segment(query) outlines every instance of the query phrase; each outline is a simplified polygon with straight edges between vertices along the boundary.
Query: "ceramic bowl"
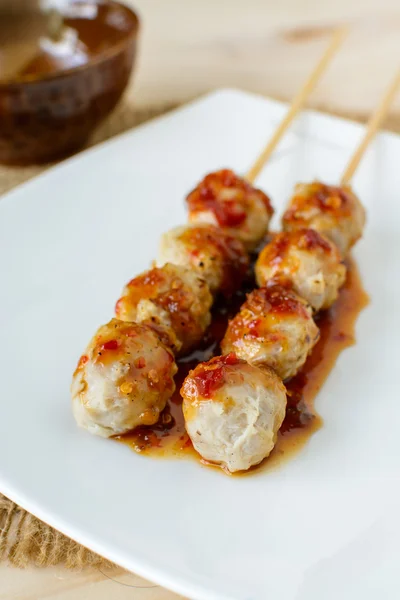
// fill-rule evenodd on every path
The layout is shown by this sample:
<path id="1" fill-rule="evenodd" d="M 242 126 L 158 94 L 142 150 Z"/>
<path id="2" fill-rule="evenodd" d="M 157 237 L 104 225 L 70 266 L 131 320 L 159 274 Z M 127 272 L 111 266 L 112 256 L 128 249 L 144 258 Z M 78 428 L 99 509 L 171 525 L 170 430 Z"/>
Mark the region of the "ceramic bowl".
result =
<path id="1" fill-rule="evenodd" d="M 75 152 L 83 146 L 94 129 L 112 110 L 120 98 L 128 82 L 135 58 L 139 24 L 138 16 L 127 7 L 111 0 L 98 2 L 74 2 L 65 9 L 62 31 L 58 40 L 41 37 L 34 55 L 18 71 L 0 82 L 0 162 L 8 164 L 34 164 L 59 159 Z"/>

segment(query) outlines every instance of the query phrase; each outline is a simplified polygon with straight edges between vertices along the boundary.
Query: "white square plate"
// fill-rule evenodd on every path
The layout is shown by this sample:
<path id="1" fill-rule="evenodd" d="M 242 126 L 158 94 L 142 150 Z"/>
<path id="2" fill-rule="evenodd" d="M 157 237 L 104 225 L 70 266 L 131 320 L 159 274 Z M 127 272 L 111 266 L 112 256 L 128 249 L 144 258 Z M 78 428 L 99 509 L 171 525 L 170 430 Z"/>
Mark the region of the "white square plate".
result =
<path id="1" fill-rule="evenodd" d="M 154 460 L 139 456 L 120 444 L 90 436 L 76 427 L 70 411 L 69 384 L 76 361 L 94 330 L 112 316 L 114 303 L 126 281 L 149 265 L 154 256 L 161 233 L 170 227 L 185 222 L 184 195 L 208 171 L 225 166 L 245 172 L 286 109 L 284 105 L 239 91 L 223 90 L 75 157 L 14 191 L 0 201 L 0 334 L 1 403 L 0 426 L 0 490 L 25 508 L 78 541 L 128 569 L 196 600 L 350 600 L 400 597 L 400 510 L 400 401 L 397 374 L 399 358 L 400 137 L 382 133 L 367 154 L 353 183 L 368 210 L 368 226 L 355 254 L 371 303 L 362 313 L 357 324 L 357 345 L 343 352 L 315 404 L 325 423 L 298 455 L 277 470 L 243 478 L 232 478 L 188 460 Z M 271 195 L 278 214 L 296 182 L 317 178 L 335 183 L 363 131 L 359 125 L 315 113 L 305 113 L 286 137 L 257 183 Z"/>

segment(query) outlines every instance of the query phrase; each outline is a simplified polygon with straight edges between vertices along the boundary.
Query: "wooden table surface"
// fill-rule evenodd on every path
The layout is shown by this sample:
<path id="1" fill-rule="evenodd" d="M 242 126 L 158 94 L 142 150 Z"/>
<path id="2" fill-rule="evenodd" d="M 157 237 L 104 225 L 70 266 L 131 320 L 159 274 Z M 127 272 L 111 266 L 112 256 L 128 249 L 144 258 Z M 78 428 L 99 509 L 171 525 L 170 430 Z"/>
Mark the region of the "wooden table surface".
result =
<path id="1" fill-rule="evenodd" d="M 359 118 L 366 117 L 400 62 L 400 0 L 295 0 L 133 0 L 142 18 L 141 48 L 137 73 L 128 92 L 139 107 L 183 101 L 220 86 L 237 87 L 286 100 L 290 98 L 310 71 L 328 39 L 329 31 L 337 23 L 348 22 L 351 27 L 350 35 L 310 101 L 311 106 L 331 110 Z M 17 570 L 5 565 L 0 565 L 0 600 L 128 600 L 177 600 L 178 596 L 119 569 L 102 573 L 98 571 L 69 572 L 63 568 Z M 388 125 L 400 130 L 400 97 L 393 107 Z"/>

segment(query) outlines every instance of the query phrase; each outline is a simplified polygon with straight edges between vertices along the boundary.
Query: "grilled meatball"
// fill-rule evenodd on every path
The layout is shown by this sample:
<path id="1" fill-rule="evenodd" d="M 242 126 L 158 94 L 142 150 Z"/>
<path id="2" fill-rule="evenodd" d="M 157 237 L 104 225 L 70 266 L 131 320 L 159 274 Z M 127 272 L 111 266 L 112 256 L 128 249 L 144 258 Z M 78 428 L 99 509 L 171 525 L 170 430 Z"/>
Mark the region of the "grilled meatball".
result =
<path id="1" fill-rule="evenodd" d="M 310 184 L 297 184 L 292 198 L 283 217 L 283 229 L 287 231 L 302 228 L 312 228 L 323 234 L 336 244 L 344 257 L 350 249 L 361 236 L 365 222 L 365 211 L 360 201 L 349 186 L 338 187 L 326 185 L 319 182 L 314 182 Z"/>
<path id="2" fill-rule="evenodd" d="M 147 326 L 112 319 L 109 323 L 100 327 L 90 342 L 74 373 L 71 389 L 73 414 L 78 424 L 93 434 L 105 437 L 122 434 L 142 425 L 155 424 L 175 388 L 173 377 L 177 370 L 172 352 L 163 345 L 155 333 Z"/>
<path id="3" fill-rule="evenodd" d="M 187 197 L 187 201 L 189 212 L 189 221 L 196 223 L 207 223 L 228 229 L 232 235 L 234 235 L 243 242 L 247 250 L 253 250 L 260 242 L 266 234 L 273 210 L 268 196 L 228 169 L 224 169 L 207 175 Z"/>
<path id="4" fill-rule="evenodd" d="M 162 338 L 175 354 L 179 352 L 183 354 L 201 340 L 211 320 L 210 308 L 212 303 L 212 297 L 205 281 L 187 267 L 179 266 L 168 263 L 160 268 L 154 268 L 131 280 L 123 290 L 123 294 L 116 304 L 116 317 L 124 321 L 133 321 L 151 326 Z"/>
<path id="5" fill-rule="evenodd" d="M 201 363 L 186 377 L 181 390 L 186 429 L 197 452 L 206 460 L 218 464 L 231 472 L 246 470 L 259 463 L 270 454 L 276 442 L 277 433 L 284 419 L 286 407 L 286 391 L 282 382 L 271 369 L 261 370 L 239 359 L 233 353 L 226 356 L 216 357 L 205 363 Z"/>
<path id="6" fill-rule="evenodd" d="M 312 317 L 312 309 L 303 299 L 294 292 L 280 286 L 272 286 L 258 289 L 250 293 L 236 316 L 229 322 L 227 330 L 221 344 L 222 353 L 233 352 L 239 357 L 259 367 L 271 367 L 284 380 L 295 375 L 305 361 L 308 355 L 319 338 L 319 330 Z"/>
<path id="7" fill-rule="evenodd" d="M 258 257 L 255 269 L 257 282 L 260 287 L 268 285 L 273 281 L 291 287 L 311 305 L 315 311 L 329 308 L 337 298 L 339 289 L 345 281 L 346 269 L 342 262 L 338 248 L 328 239 L 312 229 L 300 229 L 276 234 L 270 243 L 265 246 Z"/>
<path id="8" fill-rule="evenodd" d="M 159 258 L 157 262 L 159 267 L 167 262 L 188 267 L 195 270 L 207 283 L 212 293 L 222 292 L 227 295 L 239 287 L 248 269 L 249 259 L 242 243 L 234 237 L 223 230 L 211 225 L 200 224 L 196 226 L 182 226 L 175 228 L 164 234 L 161 240 Z"/>

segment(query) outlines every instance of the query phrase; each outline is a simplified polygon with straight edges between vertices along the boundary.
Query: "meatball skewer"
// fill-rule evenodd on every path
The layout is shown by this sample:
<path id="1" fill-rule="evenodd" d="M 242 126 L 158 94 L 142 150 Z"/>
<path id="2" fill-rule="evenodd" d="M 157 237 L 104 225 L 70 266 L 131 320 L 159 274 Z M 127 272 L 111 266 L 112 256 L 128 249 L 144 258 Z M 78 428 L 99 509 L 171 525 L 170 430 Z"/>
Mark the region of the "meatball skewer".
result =
<path id="1" fill-rule="evenodd" d="M 92 433 L 105 437 L 123 434 L 141 425 L 154 425 L 158 420 L 159 416 L 175 389 L 173 378 L 178 369 L 173 356 L 186 353 L 202 339 L 211 319 L 210 309 L 213 298 L 210 292 L 229 294 L 240 286 L 249 266 L 249 257 L 241 241 L 218 227 L 203 225 L 181 227 L 166 235 L 164 257 L 171 256 L 172 262 L 160 260 L 162 266 L 154 267 L 128 283 L 116 305 L 116 319 L 101 327 L 89 344 L 74 373 L 71 390 L 74 416 L 78 424 Z M 106 339 L 112 331 L 112 340 Z"/>
<path id="2" fill-rule="evenodd" d="M 197 451 L 205 458 L 219 463 L 231 471 L 245 469 L 258 462 L 265 428 L 252 438 L 247 448 L 256 440 L 256 444 L 250 458 L 244 461 L 242 448 L 237 442 L 239 438 L 237 424 L 240 419 L 248 424 L 252 413 L 242 402 L 242 412 L 236 408 L 246 385 L 244 375 L 239 390 L 232 391 L 231 386 L 221 394 L 216 393 L 213 402 L 203 396 L 210 396 L 209 376 L 204 379 L 204 373 L 216 363 L 236 363 L 238 357 L 232 353 L 197 366 L 187 377 L 181 391 L 184 402 L 184 413 L 188 432 Z M 246 327 L 248 331 L 261 327 L 266 327 L 265 344 L 276 342 L 274 333 L 276 310 L 281 304 L 280 300 L 285 299 L 284 307 L 285 318 L 297 304 L 293 302 L 295 292 L 287 292 L 286 299 L 281 289 L 277 288 L 274 278 L 278 275 L 289 280 L 289 285 L 296 287 L 313 300 L 315 309 L 323 308 L 331 302 L 332 294 L 327 292 L 327 297 L 322 298 L 307 280 L 302 282 L 298 277 L 298 264 L 295 269 L 296 255 L 289 247 L 292 242 L 296 248 L 303 237 L 310 238 L 309 230 L 305 230 L 302 224 L 297 237 L 293 234 L 283 233 L 275 242 L 275 247 L 267 249 L 258 266 L 258 279 L 268 283 L 268 278 L 273 277 L 269 286 L 252 292 L 238 314 L 230 323 L 222 345 L 223 351 L 228 351 L 233 343 L 240 351 L 240 336 L 235 336 L 235 330 Z M 350 162 L 342 178 L 342 183 L 347 185 L 359 163 L 365 149 L 375 133 L 400 83 L 400 71 L 370 121 L 365 136 Z M 349 221 L 349 227 L 341 227 L 329 229 L 331 240 L 335 238 L 338 230 L 344 234 L 337 243 L 342 251 L 346 252 L 356 240 L 361 221 L 360 216 L 363 212 L 358 203 L 353 202 L 356 224 Z M 249 345 L 246 356 L 264 366 L 258 372 L 270 372 L 269 367 L 265 367 L 265 363 L 261 345 Z M 209 422 L 217 421 L 212 429 L 217 433 L 211 440 Z M 225 377 L 218 374 L 217 379 L 221 388 L 225 383 Z M 232 405 L 239 414 L 236 419 L 233 415 Z M 263 449 L 264 456 L 268 456 L 270 450 Z M 197 378 L 198 374 L 202 375 L 200 387 Z M 284 253 L 277 251 L 283 243 Z M 271 356 L 270 350 L 265 346 L 266 354 Z M 274 426 L 270 425 L 269 430 L 276 433 Z M 340 277 L 340 272 L 336 268 L 336 275 Z M 277 418 L 277 429 L 281 423 Z M 277 338 L 283 333 L 280 329 Z M 247 397 L 254 397 L 249 392 Z M 274 306 L 274 295 L 277 302 Z M 327 243 L 326 250 L 331 247 Z M 247 432 L 246 426 L 242 431 Z"/>
<path id="3" fill-rule="evenodd" d="M 345 267 L 341 259 L 341 253 L 346 253 L 360 236 L 365 218 L 364 208 L 354 194 L 342 188 L 316 183 L 298 187 L 304 193 L 292 201 L 292 207 L 283 215 L 284 232 L 275 235 L 260 253 L 255 267 L 257 283 L 263 287 L 251 293 L 237 315 L 230 322 L 221 345 L 223 352 L 234 351 L 242 358 L 259 365 L 274 367 L 282 378 L 293 376 L 302 365 L 318 339 L 318 335 L 312 335 L 313 328 L 305 318 L 305 306 L 300 309 L 299 296 L 296 303 L 293 293 L 297 293 L 311 305 L 315 312 L 329 308 L 337 298 L 338 292 L 345 279 Z M 369 142 L 375 134 L 400 83 L 399 73 L 371 118 L 364 136 L 342 178 L 342 184 L 347 185 L 354 173 Z M 276 320 L 277 307 L 281 318 Z"/>

